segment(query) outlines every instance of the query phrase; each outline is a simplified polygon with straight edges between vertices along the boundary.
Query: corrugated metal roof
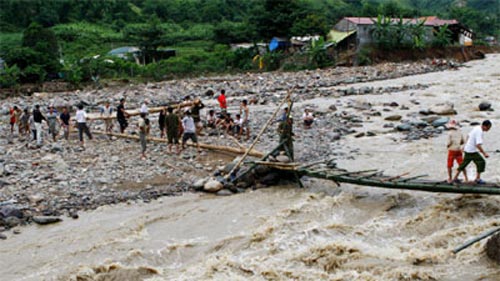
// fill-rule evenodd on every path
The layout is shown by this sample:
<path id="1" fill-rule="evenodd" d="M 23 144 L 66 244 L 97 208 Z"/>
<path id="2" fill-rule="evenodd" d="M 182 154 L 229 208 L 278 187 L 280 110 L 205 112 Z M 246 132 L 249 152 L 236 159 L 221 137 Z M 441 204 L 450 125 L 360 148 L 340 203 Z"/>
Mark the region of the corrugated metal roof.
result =
<path id="1" fill-rule="evenodd" d="M 348 32 L 344 32 L 333 30 L 332 30 L 327 34 L 328 41 L 332 41 L 336 43 L 338 43 L 340 42 L 352 34 L 356 32 L 356 30 L 353 30 Z"/>
<path id="2" fill-rule="evenodd" d="M 427 17 L 420 17 L 419 19 L 403 18 L 403 23 L 417 23 L 417 19 L 419 21 L 425 20 L 424 26 L 442 26 L 446 24 L 451 25 L 460 23 L 454 19 L 450 20 L 446 20 L 440 19 L 436 16 L 429 16 Z M 354 24 L 361 25 L 372 25 L 377 22 L 377 18 L 373 17 L 345 17 L 345 19 Z M 391 22 L 395 22 L 395 23 L 399 22 L 400 18 L 391 18 Z"/>

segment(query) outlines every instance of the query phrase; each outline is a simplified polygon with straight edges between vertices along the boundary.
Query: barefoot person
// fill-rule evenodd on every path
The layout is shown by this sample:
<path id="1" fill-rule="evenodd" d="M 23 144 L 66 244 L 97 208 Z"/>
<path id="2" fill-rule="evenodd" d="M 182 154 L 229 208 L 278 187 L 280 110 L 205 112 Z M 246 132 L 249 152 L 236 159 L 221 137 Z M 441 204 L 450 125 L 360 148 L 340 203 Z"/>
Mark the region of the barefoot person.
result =
<path id="1" fill-rule="evenodd" d="M 447 166 L 448 176 L 448 183 L 452 183 L 452 169 L 455 160 L 459 166 L 463 162 L 462 151 L 462 146 L 465 142 L 461 130 L 457 127 L 457 123 L 455 120 L 451 120 L 448 125 L 449 130 L 447 146 L 448 150 Z M 464 175 L 465 181 L 468 181 L 467 177 L 466 170 L 464 170 Z"/>
<path id="2" fill-rule="evenodd" d="M 454 180 L 458 180 L 457 179 L 460 173 L 464 171 L 470 162 L 474 162 L 476 166 L 477 172 L 476 176 L 475 183 L 480 184 L 486 183 L 481 179 L 481 175 L 485 170 L 486 163 L 484 159 L 480 154 L 481 153 L 485 158 L 489 157 L 488 153 L 484 150 L 482 146 L 483 142 L 483 133 L 489 131 L 492 125 L 492 123 L 488 120 L 484 120 L 481 125 L 474 128 L 469 134 L 467 138 L 466 143 L 464 147 L 464 160 L 459 166 L 455 175 Z"/>

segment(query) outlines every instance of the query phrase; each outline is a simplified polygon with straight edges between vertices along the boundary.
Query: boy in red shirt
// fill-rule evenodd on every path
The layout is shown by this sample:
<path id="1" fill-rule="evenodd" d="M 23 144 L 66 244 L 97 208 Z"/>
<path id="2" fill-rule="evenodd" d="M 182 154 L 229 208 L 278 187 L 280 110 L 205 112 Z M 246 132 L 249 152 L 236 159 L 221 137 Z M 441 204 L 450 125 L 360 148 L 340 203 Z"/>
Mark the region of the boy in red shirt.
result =
<path id="1" fill-rule="evenodd" d="M 226 100 L 225 91 L 226 90 L 222 89 L 220 94 L 217 99 L 219 103 L 221 109 L 221 113 L 225 116 L 227 113 L 227 104 Z"/>

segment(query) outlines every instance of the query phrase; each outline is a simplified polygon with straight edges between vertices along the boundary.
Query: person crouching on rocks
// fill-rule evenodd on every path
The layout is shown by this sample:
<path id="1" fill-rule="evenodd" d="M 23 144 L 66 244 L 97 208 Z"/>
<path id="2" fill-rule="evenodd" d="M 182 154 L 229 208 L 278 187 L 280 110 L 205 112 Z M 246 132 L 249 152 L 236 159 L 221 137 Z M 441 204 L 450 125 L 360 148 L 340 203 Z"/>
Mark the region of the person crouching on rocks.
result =
<path id="1" fill-rule="evenodd" d="M 185 116 L 182 120 L 182 124 L 184 129 L 184 131 L 182 139 L 182 150 L 186 149 L 185 148 L 185 145 L 188 139 L 191 139 L 193 143 L 195 143 L 197 146 L 198 153 L 202 152 L 201 151 L 198 141 L 197 141 L 195 124 L 190 111 L 186 111 Z"/>
<path id="2" fill-rule="evenodd" d="M 451 120 L 447 126 L 449 130 L 447 146 L 448 150 L 447 167 L 448 174 L 448 178 L 447 183 L 453 183 L 452 176 L 452 169 L 455 160 L 459 166 L 463 162 L 462 151 L 462 146 L 464 143 L 464 139 L 461 130 L 457 127 L 457 123 L 455 120 Z M 467 181 L 467 175 L 465 169 L 464 172 L 465 181 Z"/>
<path id="3" fill-rule="evenodd" d="M 306 108 L 302 117 L 305 130 L 306 129 L 310 129 L 314 121 L 314 116 L 310 110 Z"/>
<path id="4" fill-rule="evenodd" d="M 76 113 L 75 118 L 77 122 L 77 126 L 79 133 L 79 137 L 82 147 L 84 143 L 83 133 L 85 133 L 89 139 L 90 140 L 92 140 L 92 135 L 86 123 L 87 114 L 86 113 L 82 104 L 80 104 Z"/>
<path id="5" fill-rule="evenodd" d="M 150 127 L 150 121 L 147 117 L 146 118 L 147 114 L 146 112 L 141 112 L 140 115 L 140 119 L 138 123 L 139 130 L 139 134 L 141 146 L 141 159 L 145 160 L 146 158 L 147 138 L 148 133 L 149 135 Z"/>

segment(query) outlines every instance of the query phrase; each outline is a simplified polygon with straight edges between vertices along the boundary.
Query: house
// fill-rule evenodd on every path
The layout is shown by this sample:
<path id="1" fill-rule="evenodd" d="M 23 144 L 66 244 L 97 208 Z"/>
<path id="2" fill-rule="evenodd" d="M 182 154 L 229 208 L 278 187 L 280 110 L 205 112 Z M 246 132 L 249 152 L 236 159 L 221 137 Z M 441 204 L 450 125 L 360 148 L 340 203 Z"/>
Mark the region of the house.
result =
<path id="1" fill-rule="evenodd" d="M 170 58 L 171 57 L 176 56 L 176 51 L 171 49 L 159 49 L 148 52 L 148 56 L 145 56 L 141 50 L 137 47 L 126 46 L 111 50 L 107 55 L 115 56 L 124 59 L 130 59 L 134 61 L 138 64 L 146 64 Z"/>
<path id="2" fill-rule="evenodd" d="M 136 47 L 126 46 L 122 47 L 116 48 L 108 52 L 108 55 L 113 56 L 115 56 L 124 59 L 133 59 L 138 65 L 141 61 L 139 60 L 141 53 L 140 49 Z"/>
<path id="3" fill-rule="evenodd" d="M 426 29 L 425 38 L 426 41 L 431 41 L 435 32 L 441 27 L 447 25 L 452 34 L 452 41 L 460 44 L 464 46 L 472 45 L 472 40 L 474 35 L 472 31 L 467 28 L 456 20 L 444 20 L 434 16 L 428 16 L 415 19 L 405 18 L 402 19 L 404 24 L 417 24 L 423 21 L 423 24 Z M 350 37 L 348 35 L 355 34 L 357 48 L 375 42 L 372 33 L 374 27 L 377 22 L 377 18 L 363 17 L 345 17 L 336 24 L 331 32 L 344 34 L 344 37 L 338 34 L 340 41 L 336 42 L 338 43 Z M 399 22 L 400 18 L 391 18 L 390 21 L 395 24 Z"/>

